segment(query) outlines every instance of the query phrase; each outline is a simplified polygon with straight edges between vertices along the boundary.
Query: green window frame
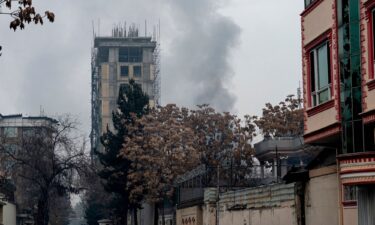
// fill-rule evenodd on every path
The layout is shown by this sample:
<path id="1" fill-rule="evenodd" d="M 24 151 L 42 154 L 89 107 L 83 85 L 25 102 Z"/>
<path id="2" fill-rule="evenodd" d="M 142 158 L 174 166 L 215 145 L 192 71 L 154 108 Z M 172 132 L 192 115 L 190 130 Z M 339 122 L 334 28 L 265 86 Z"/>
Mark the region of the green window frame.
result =
<path id="1" fill-rule="evenodd" d="M 329 42 L 325 41 L 310 51 L 310 76 L 311 98 L 312 106 L 317 106 L 330 100 L 331 98 L 331 75 L 330 66 L 331 68 L 330 55 Z"/>

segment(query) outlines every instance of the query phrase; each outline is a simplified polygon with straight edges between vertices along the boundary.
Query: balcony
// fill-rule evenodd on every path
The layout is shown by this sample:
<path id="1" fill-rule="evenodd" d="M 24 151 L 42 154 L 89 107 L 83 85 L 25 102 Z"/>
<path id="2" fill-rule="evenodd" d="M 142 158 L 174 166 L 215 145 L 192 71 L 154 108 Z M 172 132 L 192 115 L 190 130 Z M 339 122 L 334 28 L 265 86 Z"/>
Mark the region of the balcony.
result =
<path id="1" fill-rule="evenodd" d="M 364 152 L 360 153 L 347 154 L 338 156 L 340 177 L 343 185 L 354 185 L 375 184 L 375 152 Z"/>

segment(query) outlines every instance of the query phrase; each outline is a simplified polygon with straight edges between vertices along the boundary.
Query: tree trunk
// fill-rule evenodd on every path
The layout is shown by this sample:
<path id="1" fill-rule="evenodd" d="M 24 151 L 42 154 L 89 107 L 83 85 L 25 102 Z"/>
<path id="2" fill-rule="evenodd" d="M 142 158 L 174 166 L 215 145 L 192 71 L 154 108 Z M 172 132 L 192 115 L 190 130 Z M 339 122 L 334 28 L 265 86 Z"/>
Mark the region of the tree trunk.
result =
<path id="1" fill-rule="evenodd" d="M 155 205 L 154 210 L 154 225 L 158 225 L 159 216 L 158 211 L 158 204 L 157 203 L 153 204 Z"/>
<path id="2" fill-rule="evenodd" d="M 48 225 L 49 221 L 49 213 L 48 196 L 45 194 L 43 194 L 38 201 L 37 209 L 37 213 L 35 219 L 35 224 L 38 225 Z"/>
<path id="3" fill-rule="evenodd" d="M 164 201 L 162 204 L 162 225 L 165 225 L 165 214 Z"/>
<path id="4" fill-rule="evenodd" d="M 127 225 L 128 223 L 128 207 L 126 206 L 124 206 L 122 210 L 122 212 L 119 219 L 120 219 L 120 225 Z"/>
<path id="5" fill-rule="evenodd" d="M 137 212 L 137 208 L 135 208 L 134 211 L 134 225 L 138 225 L 138 219 Z"/>

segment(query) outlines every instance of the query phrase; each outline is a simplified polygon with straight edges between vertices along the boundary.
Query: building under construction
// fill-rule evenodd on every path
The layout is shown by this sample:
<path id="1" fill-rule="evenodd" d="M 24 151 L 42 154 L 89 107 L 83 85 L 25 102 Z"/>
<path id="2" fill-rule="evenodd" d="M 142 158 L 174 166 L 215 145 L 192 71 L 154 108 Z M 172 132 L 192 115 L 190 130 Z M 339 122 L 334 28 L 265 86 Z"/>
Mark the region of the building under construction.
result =
<path id="1" fill-rule="evenodd" d="M 96 36 L 94 33 L 94 46 L 92 52 L 92 118 L 91 145 L 92 149 L 96 148 L 100 148 L 100 137 L 107 128 L 113 129 L 112 118 L 112 112 L 117 108 L 117 100 L 120 87 L 128 86 L 131 79 L 141 86 L 143 91 L 148 94 L 150 101 L 150 106 L 158 105 L 160 100 L 160 85 L 159 46 L 158 42 L 159 38 L 159 28 L 154 28 L 153 35 L 148 36 L 146 31 L 143 37 L 139 35 L 139 29 L 133 25 L 128 28 L 126 26 L 117 26 L 113 28 L 111 36 Z"/>

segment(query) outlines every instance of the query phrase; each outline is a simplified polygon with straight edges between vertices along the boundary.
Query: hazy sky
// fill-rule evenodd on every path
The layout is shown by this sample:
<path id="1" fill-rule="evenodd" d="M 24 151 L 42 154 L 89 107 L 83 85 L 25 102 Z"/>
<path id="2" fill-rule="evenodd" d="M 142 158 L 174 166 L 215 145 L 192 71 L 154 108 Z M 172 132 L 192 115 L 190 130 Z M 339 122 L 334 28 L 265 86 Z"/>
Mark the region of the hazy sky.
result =
<path id="1" fill-rule="evenodd" d="M 162 71 L 162 103 L 176 103 L 180 105 L 189 106 L 201 103 L 209 103 L 221 110 L 228 110 L 240 114 L 259 114 L 265 102 L 277 103 L 290 93 L 295 93 L 301 79 L 300 20 L 299 14 L 303 9 L 303 1 L 297 0 L 286 1 L 274 0 L 97 0 L 33 0 L 40 12 L 50 8 L 56 15 L 56 22 L 52 24 L 47 23 L 43 26 L 29 25 L 25 30 L 14 32 L 8 28 L 10 19 L 0 14 L 0 45 L 3 45 L 3 55 L 0 59 L 0 114 L 21 113 L 28 115 L 39 115 L 41 106 L 49 116 L 65 113 L 70 113 L 79 117 L 83 124 L 82 130 L 89 134 L 90 120 L 90 89 L 91 69 L 90 65 L 93 34 L 93 20 L 97 24 L 100 19 L 100 35 L 109 35 L 113 24 L 123 22 L 139 24 L 143 33 L 143 24 L 147 19 L 150 32 L 152 26 L 161 21 Z"/>

